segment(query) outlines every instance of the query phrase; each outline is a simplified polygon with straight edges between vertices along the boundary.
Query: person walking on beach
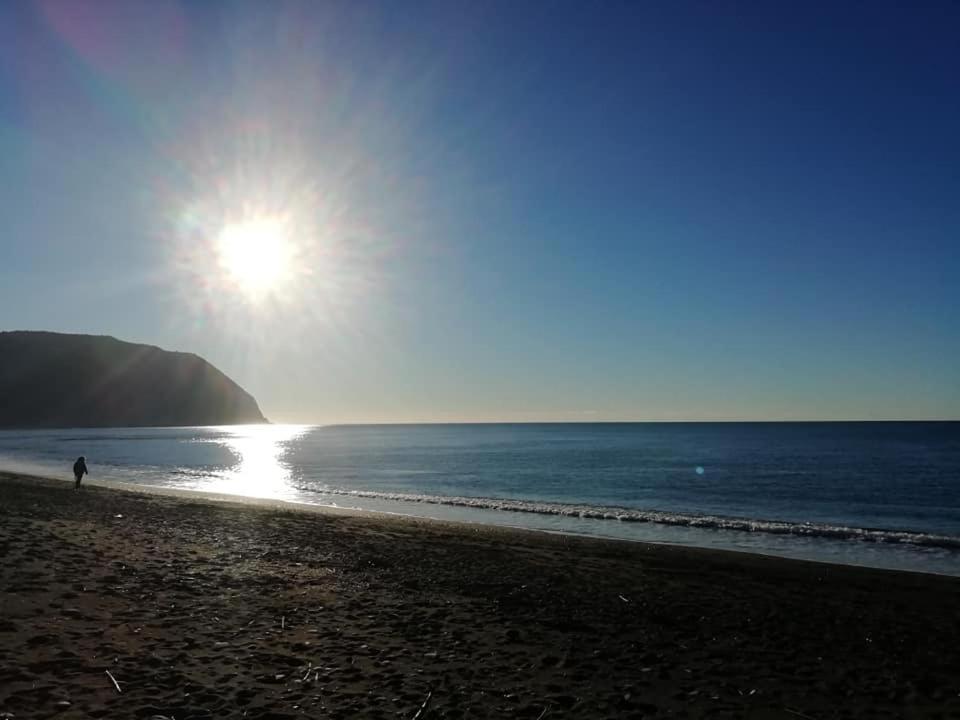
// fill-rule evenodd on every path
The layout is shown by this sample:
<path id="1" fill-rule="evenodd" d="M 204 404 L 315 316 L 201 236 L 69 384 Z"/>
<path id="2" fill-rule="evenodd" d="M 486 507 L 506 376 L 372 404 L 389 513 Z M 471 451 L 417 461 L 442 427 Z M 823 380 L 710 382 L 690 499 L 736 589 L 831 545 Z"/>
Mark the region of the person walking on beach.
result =
<path id="1" fill-rule="evenodd" d="M 74 489 L 79 490 L 81 486 L 81 481 L 84 474 L 88 474 L 88 469 L 87 469 L 84 456 L 80 456 L 73 465 L 73 471 L 76 483 Z"/>

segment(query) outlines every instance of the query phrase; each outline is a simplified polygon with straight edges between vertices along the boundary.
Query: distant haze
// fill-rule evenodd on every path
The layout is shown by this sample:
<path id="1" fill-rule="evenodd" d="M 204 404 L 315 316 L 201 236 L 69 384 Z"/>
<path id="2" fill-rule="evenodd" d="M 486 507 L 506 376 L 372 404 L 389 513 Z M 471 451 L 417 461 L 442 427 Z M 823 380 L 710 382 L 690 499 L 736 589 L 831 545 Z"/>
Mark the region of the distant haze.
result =
<path id="1" fill-rule="evenodd" d="M 0 3 L 0 328 L 102 334 L 200 355 L 250 392 L 273 422 L 960 419 L 960 4 L 776 4 L 736 7 L 707 3 L 189 3 L 174 1 L 72 3 L 41 1 Z"/>

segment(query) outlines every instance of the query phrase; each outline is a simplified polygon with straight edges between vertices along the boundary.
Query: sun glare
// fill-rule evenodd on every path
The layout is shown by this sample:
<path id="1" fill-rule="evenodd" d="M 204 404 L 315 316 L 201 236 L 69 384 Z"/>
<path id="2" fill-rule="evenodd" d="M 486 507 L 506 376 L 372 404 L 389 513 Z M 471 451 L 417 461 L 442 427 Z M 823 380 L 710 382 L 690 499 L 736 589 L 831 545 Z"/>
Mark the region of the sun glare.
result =
<path id="1" fill-rule="evenodd" d="M 249 298 L 256 300 L 281 289 L 292 273 L 293 255 L 292 241 L 286 224 L 282 219 L 274 217 L 259 217 L 224 226 L 217 239 L 217 248 L 220 264 L 231 282 Z"/>

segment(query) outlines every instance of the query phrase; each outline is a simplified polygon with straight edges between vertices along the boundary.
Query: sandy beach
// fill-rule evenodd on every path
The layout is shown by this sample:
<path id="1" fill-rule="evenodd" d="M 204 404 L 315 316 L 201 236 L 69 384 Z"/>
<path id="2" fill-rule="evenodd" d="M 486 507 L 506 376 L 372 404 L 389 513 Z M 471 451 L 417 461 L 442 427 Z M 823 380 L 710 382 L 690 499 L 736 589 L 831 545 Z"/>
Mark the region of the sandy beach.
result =
<path id="1" fill-rule="evenodd" d="M 737 554 L 422 521 L 166 496 L 92 486 L 75 493 L 70 483 L 0 473 L 0 718 L 299 718 L 671 718 L 960 718 L 960 579 L 829 565 Z"/>

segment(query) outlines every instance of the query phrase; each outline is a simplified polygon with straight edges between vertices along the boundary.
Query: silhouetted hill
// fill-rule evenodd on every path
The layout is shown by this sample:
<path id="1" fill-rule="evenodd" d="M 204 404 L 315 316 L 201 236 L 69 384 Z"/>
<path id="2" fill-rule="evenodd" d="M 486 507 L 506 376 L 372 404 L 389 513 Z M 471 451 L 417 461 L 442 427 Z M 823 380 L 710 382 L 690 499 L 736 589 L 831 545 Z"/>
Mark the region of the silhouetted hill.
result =
<path id="1" fill-rule="evenodd" d="M 193 354 L 165 351 L 156 347 L 119 341 L 114 337 L 19 331 L 0 333 L 0 427 L 90 427 L 210 425 L 266 422 L 254 398 L 228 377 L 203 359 Z"/>

